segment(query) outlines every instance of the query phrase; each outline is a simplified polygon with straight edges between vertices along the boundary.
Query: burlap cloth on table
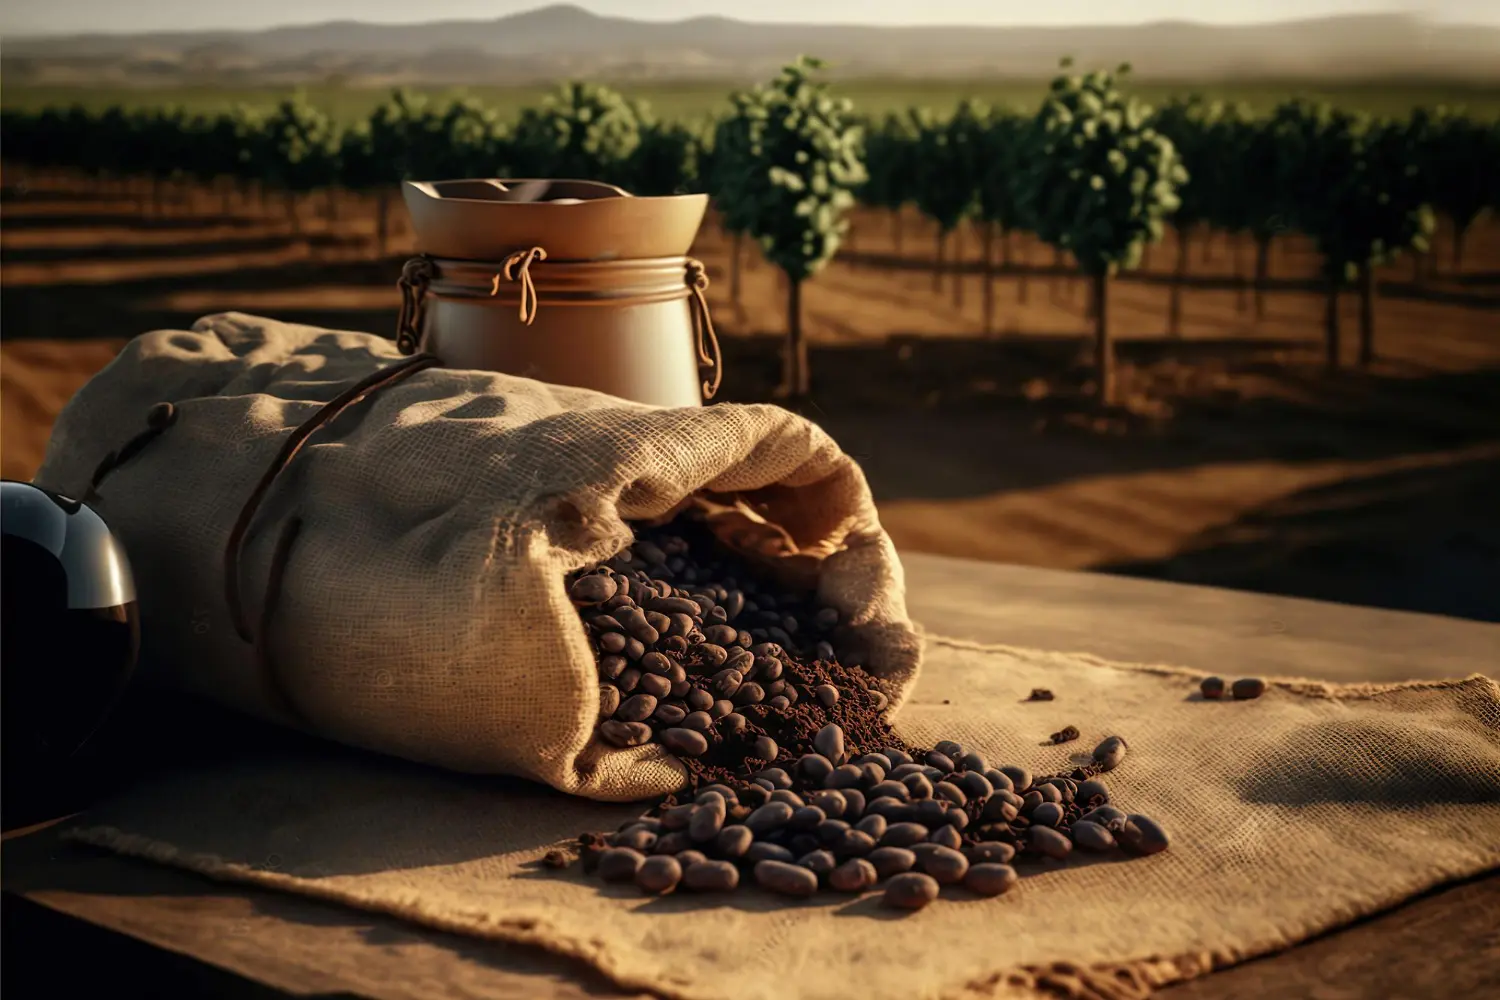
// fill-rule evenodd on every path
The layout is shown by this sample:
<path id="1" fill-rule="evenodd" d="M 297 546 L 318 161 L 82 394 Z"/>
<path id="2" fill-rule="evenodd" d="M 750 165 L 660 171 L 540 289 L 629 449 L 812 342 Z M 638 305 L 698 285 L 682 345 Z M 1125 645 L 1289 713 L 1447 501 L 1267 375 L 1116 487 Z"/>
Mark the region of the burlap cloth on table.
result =
<path id="1" fill-rule="evenodd" d="M 1108 779 L 1118 805 L 1159 818 L 1174 839 L 1163 855 L 1028 870 L 1010 895 L 983 901 L 953 890 L 923 912 L 899 917 L 878 908 L 875 894 L 856 899 L 829 894 L 790 904 L 745 887 L 731 896 L 646 898 L 630 887 L 606 887 L 573 867 L 560 875 L 536 864 L 546 849 L 587 829 L 609 829 L 633 811 L 627 806 L 592 803 L 514 781 L 465 777 L 349 754 L 294 760 L 266 760 L 176 777 L 101 808 L 70 834 L 78 840 L 210 875 L 393 914 L 433 927 L 530 944 L 585 960 L 623 985 L 677 998 L 914 1000 L 953 996 L 1029 996 L 1046 989 L 1086 997 L 1137 997 L 1156 987 L 1277 949 L 1395 904 L 1423 889 L 1500 866 L 1500 685 L 1480 675 L 1456 681 L 1355 688 L 1285 680 L 1252 702 L 1203 702 L 1186 670 L 1110 663 L 1088 657 L 929 639 L 925 669 L 898 725 L 915 742 L 954 738 L 998 761 L 1052 770 L 1109 733 L 1129 739 L 1129 757 Z M 1081 741 L 1061 748 L 1037 745 L 1067 723 L 1082 730 Z M 1026 692 L 1040 685 L 1056 691 L 1056 702 L 1024 705 Z"/>
<path id="2" fill-rule="evenodd" d="M 666 518 L 688 502 L 718 501 L 714 522 L 751 554 L 816 584 L 821 600 L 842 613 L 841 649 L 856 650 L 899 705 L 918 670 L 919 642 L 906 612 L 901 567 L 859 466 L 819 427 L 779 406 L 733 404 L 688 408 L 650 407 L 592 391 L 491 372 L 419 367 L 437 359 L 405 356 L 386 338 L 227 313 L 203 317 L 189 331 L 161 330 L 139 336 L 72 398 L 56 422 L 37 483 L 92 504 L 131 553 L 142 615 L 142 673 L 150 680 L 351 745 L 465 772 L 519 775 L 600 800 L 625 801 L 676 790 L 685 779 L 680 765 L 655 745 L 617 752 L 595 739 L 600 681 L 587 636 L 565 590 L 565 574 L 611 557 L 632 543 L 631 521 Z M 305 444 L 282 466 L 285 451 L 306 433 Z"/>

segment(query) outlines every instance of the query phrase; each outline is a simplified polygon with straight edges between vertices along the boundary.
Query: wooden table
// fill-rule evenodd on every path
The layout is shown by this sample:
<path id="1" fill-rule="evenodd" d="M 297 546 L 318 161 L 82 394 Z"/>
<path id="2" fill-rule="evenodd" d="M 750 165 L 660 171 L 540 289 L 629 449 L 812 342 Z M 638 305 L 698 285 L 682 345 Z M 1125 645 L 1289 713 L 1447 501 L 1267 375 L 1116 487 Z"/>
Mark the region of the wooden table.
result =
<path id="1" fill-rule="evenodd" d="M 346 996 L 380 1000 L 541 997 L 553 1000 L 626 997 L 587 967 L 524 948 L 437 933 L 403 922 L 294 897 L 209 883 L 188 874 L 60 844 L 50 828 L 7 833 L 4 848 L 4 990 L 9 997 L 68 996 L 121 988 L 126 980 L 154 995 L 231 997 Z M 1094 653 L 1118 660 L 1173 663 L 1221 672 L 1313 677 L 1335 681 L 1387 681 L 1494 673 L 1500 660 L 1500 626 L 1196 587 L 913 555 L 905 557 L 912 615 L 934 632 L 980 641 Z M 1393 911 L 1280 954 L 1163 991 L 1170 1000 L 1315 997 L 1333 1000 L 1500 996 L 1500 876 L 1493 875 L 1436 891 Z M 213 717 L 189 740 L 247 725 Z M 218 752 L 238 752 L 232 734 Z"/>

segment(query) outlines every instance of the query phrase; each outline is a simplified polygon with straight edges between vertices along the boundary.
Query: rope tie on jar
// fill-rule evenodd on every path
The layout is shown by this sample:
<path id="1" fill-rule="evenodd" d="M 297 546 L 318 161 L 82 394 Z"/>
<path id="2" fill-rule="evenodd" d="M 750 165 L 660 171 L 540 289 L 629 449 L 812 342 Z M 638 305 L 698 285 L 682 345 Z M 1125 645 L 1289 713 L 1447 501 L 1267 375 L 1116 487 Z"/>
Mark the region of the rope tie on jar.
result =
<path id="1" fill-rule="evenodd" d="M 714 398 L 721 383 L 722 373 L 722 362 L 721 351 L 712 322 L 706 297 L 709 281 L 704 264 L 696 259 L 688 259 L 685 270 L 685 279 L 692 298 L 691 308 L 696 350 L 699 364 L 710 368 L 710 378 L 702 383 L 702 389 L 705 401 Z"/>
<path id="2" fill-rule="evenodd" d="M 513 282 L 519 281 L 521 291 L 519 311 L 519 317 L 522 323 L 528 326 L 532 324 L 538 311 L 539 303 L 530 268 L 533 263 L 546 260 L 548 255 L 542 247 L 534 246 L 528 250 L 513 252 L 505 258 L 500 272 L 494 275 L 490 294 L 492 298 L 499 294 L 501 279 Z"/>
<path id="3" fill-rule="evenodd" d="M 436 271 L 433 259 L 424 254 L 410 259 L 403 265 L 402 274 L 397 283 L 401 296 L 401 305 L 397 325 L 396 343 L 402 354 L 413 355 L 420 341 L 423 318 L 425 295 Z"/>

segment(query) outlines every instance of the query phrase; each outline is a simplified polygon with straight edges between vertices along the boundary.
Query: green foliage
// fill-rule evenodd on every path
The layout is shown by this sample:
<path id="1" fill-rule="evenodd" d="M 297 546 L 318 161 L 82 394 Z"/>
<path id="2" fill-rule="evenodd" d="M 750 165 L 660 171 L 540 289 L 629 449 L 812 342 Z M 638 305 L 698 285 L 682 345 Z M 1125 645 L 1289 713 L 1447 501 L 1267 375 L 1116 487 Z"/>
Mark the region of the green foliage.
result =
<path id="1" fill-rule="evenodd" d="M 660 196 L 698 192 L 704 190 L 699 161 L 703 142 L 700 132 L 687 125 L 654 121 L 644 109 L 638 109 L 638 117 L 642 120 L 639 144 L 625 162 L 623 173 L 624 186 L 635 195 Z"/>
<path id="2" fill-rule="evenodd" d="M 850 102 L 829 96 L 826 83 L 813 78 L 822 63 L 805 57 L 786 67 L 774 81 L 735 98 L 734 126 L 722 134 L 717 165 L 719 197 L 738 219 L 750 220 L 747 230 L 758 241 L 767 260 L 781 268 L 793 283 L 815 276 L 832 258 L 848 225 L 843 213 L 854 204 L 854 190 L 867 179 L 860 158 L 860 130 L 852 119 Z"/>
<path id="3" fill-rule="evenodd" d="M 337 183 L 339 137 L 327 116 L 310 105 L 301 94 L 280 104 L 265 120 L 263 126 L 264 175 L 273 185 L 292 192 L 305 192 Z"/>
<path id="4" fill-rule="evenodd" d="M 1179 209 L 1177 190 L 1188 176 L 1170 140 L 1152 127 L 1149 109 L 1117 89 L 1115 74 L 1097 71 L 1084 75 L 1060 75 L 1054 80 L 1049 96 L 1030 124 L 1027 142 L 1031 161 L 1017 178 L 1020 208 L 1041 240 L 1071 251 L 1085 273 L 1104 274 L 1138 265 L 1145 243 L 1160 240 L 1165 220 Z"/>
<path id="5" fill-rule="evenodd" d="M 538 107 L 525 109 L 515 127 L 512 148 L 517 175 L 529 177 L 590 180 L 622 184 L 627 163 L 641 141 L 641 124 L 638 109 L 614 90 L 598 84 L 572 81 L 563 84 Z"/>
<path id="6" fill-rule="evenodd" d="M 369 147 L 366 155 L 357 138 L 347 150 L 354 158 L 351 164 L 367 185 L 408 180 L 431 180 L 504 175 L 507 166 L 506 131 L 493 110 L 468 97 L 459 97 L 442 108 L 424 96 L 407 89 L 398 89 L 371 114 L 367 126 Z"/>
<path id="7" fill-rule="evenodd" d="M 1013 108 L 992 110 L 978 139 L 977 157 L 979 165 L 976 212 L 980 219 L 997 224 L 1004 232 L 1025 229 L 1028 225 L 1020 205 L 1018 179 L 1025 169 L 1029 158 L 1027 152 L 1028 120 Z"/>
<path id="8" fill-rule="evenodd" d="M 976 213 L 984 167 L 982 160 L 984 135 L 989 115 L 989 109 L 970 101 L 964 101 L 950 118 L 940 119 L 926 112 L 919 113 L 914 121 L 917 138 L 912 155 L 913 167 L 912 176 L 914 199 L 921 212 L 936 221 L 942 233 L 951 232 L 963 221 Z"/>
<path id="9" fill-rule="evenodd" d="M 1459 234 L 1466 230 L 1486 207 L 1500 208 L 1500 124 L 1478 122 L 1443 106 L 1432 110 L 1418 109 L 1407 124 L 1406 138 L 1410 157 L 1417 167 L 1426 200 L 1451 219 Z"/>
<path id="10" fill-rule="evenodd" d="M 918 188 L 916 177 L 918 162 L 918 131 L 915 117 L 910 112 L 903 114 L 888 113 L 878 125 L 866 126 L 863 132 L 863 158 L 866 168 L 866 182 L 858 188 L 857 196 L 864 205 L 896 212 L 912 200 Z"/>

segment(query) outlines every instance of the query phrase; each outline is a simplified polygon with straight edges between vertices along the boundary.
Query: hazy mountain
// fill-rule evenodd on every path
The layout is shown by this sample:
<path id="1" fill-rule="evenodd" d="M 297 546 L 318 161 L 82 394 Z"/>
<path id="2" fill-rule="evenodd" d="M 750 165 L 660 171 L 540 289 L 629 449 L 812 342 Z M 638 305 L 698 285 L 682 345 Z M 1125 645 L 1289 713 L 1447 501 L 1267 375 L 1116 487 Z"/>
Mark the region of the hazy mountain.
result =
<path id="1" fill-rule="evenodd" d="M 449 21 L 415 25 L 381 25 L 347 21 L 246 32 L 229 31 L 7 38 L 1 62 L 7 83 L 113 82 L 118 83 L 308 81 L 328 78 L 479 83 L 551 79 L 565 74 L 613 77 L 739 77 L 763 74 L 801 51 L 824 56 L 844 75 L 979 76 L 1033 77 L 1050 73 L 1061 55 L 1071 54 L 1084 66 L 1133 62 L 1142 78 L 1290 77 L 1323 78 L 1410 76 L 1485 81 L 1500 81 L 1500 29 L 1432 24 L 1405 16 L 1349 16 L 1266 25 L 1225 27 L 1170 21 L 1142 26 L 1085 28 L 907 27 L 765 24 L 710 17 L 663 23 L 597 16 L 574 5 L 557 5 L 489 21 Z"/>

